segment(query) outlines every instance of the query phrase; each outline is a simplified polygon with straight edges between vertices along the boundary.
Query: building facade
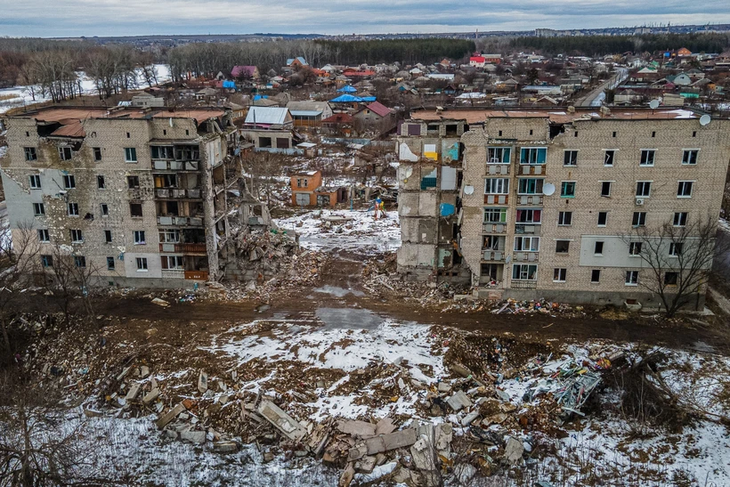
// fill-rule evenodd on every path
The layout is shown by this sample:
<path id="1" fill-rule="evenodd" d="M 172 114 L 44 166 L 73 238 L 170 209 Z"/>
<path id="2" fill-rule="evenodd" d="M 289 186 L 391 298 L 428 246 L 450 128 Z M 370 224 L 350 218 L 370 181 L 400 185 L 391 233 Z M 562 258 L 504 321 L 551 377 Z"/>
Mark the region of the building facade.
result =
<path id="1" fill-rule="evenodd" d="M 235 153 L 238 141 L 236 127 L 231 123 L 229 111 L 217 108 L 184 110 L 120 107 L 109 110 L 91 108 L 50 107 L 9 117 L 7 137 L 9 150 L 1 165 L 11 231 L 15 234 L 31 227 L 39 239 L 41 264 L 48 272 L 58 251 L 73 254 L 77 264 L 91 267 L 103 283 L 136 286 L 192 286 L 194 281 L 218 280 L 226 274 L 232 235 L 249 222 L 264 224 L 268 213 L 249 198 Z"/>
<path id="2" fill-rule="evenodd" d="M 651 277 L 630 236 L 643 227 L 656 229 L 668 221 L 680 225 L 718 215 L 730 156 L 730 120 L 714 120 L 702 125 L 697 114 L 683 110 L 577 110 L 570 108 L 566 111 L 488 110 L 421 110 L 399 128 L 399 209 L 404 243 L 397 256 L 400 271 L 420 279 L 427 275 L 450 276 L 471 283 L 476 295 L 497 299 L 508 297 L 602 304 L 621 304 L 626 300 L 636 300 L 645 306 L 657 307 L 660 301 L 639 284 Z M 702 292 L 697 297 L 697 307 L 704 303 Z"/>

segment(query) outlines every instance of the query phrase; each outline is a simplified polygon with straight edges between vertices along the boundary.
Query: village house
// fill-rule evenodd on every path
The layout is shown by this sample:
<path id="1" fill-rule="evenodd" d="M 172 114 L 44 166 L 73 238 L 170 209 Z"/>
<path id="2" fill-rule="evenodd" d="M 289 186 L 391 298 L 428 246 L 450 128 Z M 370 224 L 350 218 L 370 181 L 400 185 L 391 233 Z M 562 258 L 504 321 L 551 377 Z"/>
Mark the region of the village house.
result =
<path id="1" fill-rule="evenodd" d="M 241 131 L 241 137 L 253 143 L 256 151 L 283 152 L 288 153 L 293 151 L 293 119 L 288 109 L 283 107 L 267 107 L 251 106 L 247 114 L 244 125 Z"/>

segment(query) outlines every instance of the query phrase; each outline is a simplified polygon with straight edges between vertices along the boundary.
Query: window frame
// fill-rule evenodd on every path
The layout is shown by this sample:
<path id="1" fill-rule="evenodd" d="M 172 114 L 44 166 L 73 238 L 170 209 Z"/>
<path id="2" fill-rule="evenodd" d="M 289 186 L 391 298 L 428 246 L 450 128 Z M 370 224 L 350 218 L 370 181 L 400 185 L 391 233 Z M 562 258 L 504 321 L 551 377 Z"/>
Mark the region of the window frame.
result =
<path id="1" fill-rule="evenodd" d="M 487 164 L 511 164 L 511 153 L 512 147 L 502 146 L 487 146 Z M 494 154 L 495 154 L 499 151 L 499 160 L 495 160 Z M 505 160 L 505 151 L 507 152 L 506 162 Z M 490 153 L 492 153 L 492 157 L 490 157 Z"/>
<path id="2" fill-rule="evenodd" d="M 632 257 L 640 257 L 643 249 L 643 242 L 637 241 L 630 241 L 629 244 L 629 256 Z"/>
<path id="3" fill-rule="evenodd" d="M 679 180 L 677 188 L 677 198 L 682 199 L 687 199 L 692 198 L 694 187 L 695 180 Z M 687 187 L 689 184 L 689 194 L 684 194 L 684 191 L 681 191 Z M 680 190 L 682 193 L 680 195 Z"/>
<path id="4" fill-rule="evenodd" d="M 53 256 L 51 255 L 46 254 L 42 254 L 40 255 L 41 259 L 41 264 L 43 268 L 52 268 L 53 266 Z"/>
<path id="5" fill-rule="evenodd" d="M 134 230 L 133 233 L 133 239 L 134 245 L 146 245 L 146 238 L 145 231 L 143 230 Z"/>
<path id="6" fill-rule="evenodd" d="M 509 188 L 510 178 L 485 178 L 484 195 L 509 195 Z M 502 186 L 501 191 L 494 191 L 493 185 Z M 490 188 L 487 187 L 489 184 Z"/>
<path id="7" fill-rule="evenodd" d="M 606 198 L 610 198 L 611 196 L 612 189 L 612 185 L 614 181 L 598 181 L 601 183 L 601 187 L 600 196 Z M 608 185 L 608 192 L 604 194 L 604 190 L 606 186 L 606 185 Z"/>
<path id="8" fill-rule="evenodd" d="M 604 159 L 603 166 L 606 167 L 614 167 L 615 165 L 616 157 L 618 150 L 616 149 L 604 149 Z M 609 152 L 611 155 L 611 163 L 609 164 L 606 163 L 609 158 L 608 156 Z"/>
<path id="9" fill-rule="evenodd" d="M 599 284 L 600 282 L 601 269 L 592 269 L 591 272 L 590 282 L 593 284 Z M 594 278 L 594 273 L 598 273 L 596 278 Z"/>
<path id="10" fill-rule="evenodd" d="M 672 225 L 678 228 L 685 227 L 687 223 L 688 217 L 688 212 L 674 212 L 673 221 Z M 679 218 L 679 222 L 677 221 Z"/>
<path id="11" fill-rule="evenodd" d="M 67 216 L 76 217 L 80 217 L 80 211 L 79 204 L 74 202 L 71 202 L 67 203 Z"/>
<path id="12" fill-rule="evenodd" d="M 137 272 L 148 272 L 149 270 L 148 259 L 145 257 L 136 257 L 136 260 Z"/>
<path id="13" fill-rule="evenodd" d="M 38 152 L 36 147 L 24 147 L 24 151 L 25 161 L 30 161 L 28 162 L 37 161 L 38 159 Z"/>
<path id="14" fill-rule="evenodd" d="M 113 231 L 110 229 L 105 229 L 103 230 L 104 234 L 104 243 L 109 244 L 113 243 Z"/>
<path id="15" fill-rule="evenodd" d="M 594 248 L 593 255 L 596 256 L 602 256 L 604 255 L 605 245 L 605 241 L 601 240 L 599 241 L 595 241 L 594 244 Z M 598 250 L 598 246 L 600 243 L 600 253 Z"/>
<path id="16" fill-rule="evenodd" d="M 107 270 L 111 271 L 115 271 L 116 270 L 115 259 L 114 257 L 108 256 L 106 258 L 107 266 Z"/>
<path id="17" fill-rule="evenodd" d="M 698 162 L 698 158 L 700 149 L 698 148 L 690 148 L 688 149 L 683 149 L 681 165 L 688 166 L 696 166 Z M 688 161 L 687 155 L 694 155 L 694 162 L 692 162 L 692 157 L 690 157 Z"/>
<path id="18" fill-rule="evenodd" d="M 82 229 L 69 229 L 69 233 L 71 242 L 73 244 L 81 244 L 84 242 L 83 233 Z"/>
<path id="19" fill-rule="evenodd" d="M 43 229 L 37 229 L 38 239 L 40 243 L 50 243 L 50 238 L 49 229 L 45 228 Z"/>
<path id="20" fill-rule="evenodd" d="M 553 281 L 554 282 L 561 283 L 566 282 L 567 278 L 567 268 L 554 268 Z"/>
<path id="21" fill-rule="evenodd" d="M 518 178 L 518 182 L 517 195 L 543 195 L 544 178 Z M 530 181 L 534 182 L 533 192 L 529 192 Z M 523 184 L 522 183 L 523 181 L 527 182 L 524 185 L 529 187 L 522 188 Z M 523 189 L 529 191 L 527 192 L 523 192 Z"/>
<path id="22" fill-rule="evenodd" d="M 76 268 L 86 268 L 86 257 L 84 256 L 79 256 L 75 255 L 74 258 L 74 264 Z"/>
<path id="23" fill-rule="evenodd" d="M 104 175 L 97 175 L 97 189 L 103 190 L 107 189 L 106 183 Z"/>
<path id="24" fill-rule="evenodd" d="M 576 194 L 576 188 L 577 186 L 576 181 L 572 180 L 568 180 L 566 181 L 561 181 L 561 192 L 560 197 L 563 198 L 575 198 Z M 572 194 L 565 194 L 566 192 L 567 185 L 571 185 L 572 183 Z"/>
<path id="25" fill-rule="evenodd" d="M 547 147 L 543 146 L 539 146 L 535 147 L 520 147 L 520 165 L 542 165 L 546 164 L 547 160 Z M 527 162 L 523 162 L 526 160 L 524 156 L 525 153 L 530 154 L 534 153 L 534 158 L 528 155 Z M 539 158 L 540 151 L 544 151 L 544 156 L 541 163 Z"/>
<path id="26" fill-rule="evenodd" d="M 138 161 L 136 150 L 136 147 L 125 147 L 124 150 L 125 163 L 137 163 Z"/>
<path id="27" fill-rule="evenodd" d="M 571 240 L 567 239 L 556 239 L 555 242 L 555 254 L 557 254 L 564 255 L 569 254 L 570 250 L 569 251 L 570 247 Z M 566 245 L 565 246 L 565 250 L 563 251 L 559 250 L 559 246 L 562 244 Z"/>
<path id="28" fill-rule="evenodd" d="M 559 211 L 558 220 L 558 226 L 561 226 L 568 227 L 572 226 L 572 216 L 573 212 L 571 211 Z M 567 215 L 569 222 L 565 224 L 565 218 Z M 561 224 L 561 220 L 562 218 L 563 222 Z"/>
<path id="29" fill-rule="evenodd" d="M 563 166 L 565 167 L 577 167 L 578 149 L 564 149 Z"/>
<path id="30" fill-rule="evenodd" d="M 63 181 L 64 189 L 68 190 L 69 189 L 75 189 L 76 187 L 75 175 L 71 174 L 64 174 L 63 177 Z"/>
<path id="31" fill-rule="evenodd" d="M 103 158 L 102 148 L 100 147 L 93 147 L 92 150 L 94 162 L 101 162 Z"/>
<path id="32" fill-rule="evenodd" d="M 538 264 L 518 263 L 520 264 L 512 264 L 512 270 L 511 279 L 515 281 L 527 281 L 534 282 L 538 280 L 538 271 L 539 269 Z M 528 276 L 528 277 L 524 278 L 520 277 L 515 277 L 515 272 L 516 268 L 519 268 L 518 276 L 523 276 L 523 268 L 525 268 L 524 274 Z M 531 275 L 535 276 L 531 280 L 529 277 Z M 530 268 L 534 268 L 532 273 L 530 272 Z"/>
<path id="33" fill-rule="evenodd" d="M 653 180 L 640 180 L 636 181 L 635 192 L 635 198 L 651 198 L 651 192 Z M 639 185 L 641 184 L 643 190 L 649 188 L 647 194 L 639 194 Z M 646 191 L 642 191 L 642 193 L 644 192 Z"/>
<path id="34" fill-rule="evenodd" d="M 669 256 L 672 257 L 677 258 L 681 256 L 683 249 L 683 243 L 681 242 L 670 242 L 669 248 L 668 251 Z"/>
<path id="35" fill-rule="evenodd" d="M 508 208 L 486 208 L 485 206 L 483 216 L 483 224 L 506 224 L 508 219 L 507 217 L 508 213 Z M 500 221 L 487 221 L 487 214 L 493 214 L 497 212 L 499 213 L 498 217 Z"/>
<path id="36" fill-rule="evenodd" d="M 597 227 L 605 227 L 607 226 L 608 216 L 609 211 L 600 211 L 598 212 L 597 221 Z M 605 217 L 603 223 L 601 223 L 601 216 Z"/>
<path id="37" fill-rule="evenodd" d="M 632 227 L 634 228 L 645 227 L 646 225 L 646 218 L 647 212 L 643 211 L 645 212 L 633 212 L 632 217 Z M 640 214 L 639 218 L 637 218 L 638 222 L 634 224 L 635 217 Z"/>
<path id="38" fill-rule="evenodd" d="M 640 158 L 639 167 L 654 167 L 656 160 L 656 153 L 657 149 L 640 149 Z M 645 153 L 647 157 L 645 161 Z M 651 157 L 649 158 L 649 154 Z"/>
<path id="39" fill-rule="evenodd" d="M 127 175 L 127 183 L 128 189 L 132 190 L 134 189 L 138 189 L 141 187 L 140 184 L 140 180 L 138 175 Z M 136 182 L 135 186 L 131 184 L 135 182 L 136 180 Z"/>
<path id="40" fill-rule="evenodd" d="M 35 202 L 31 204 L 33 204 L 33 208 L 34 216 L 38 217 L 39 216 L 45 216 L 45 207 L 43 202 L 39 203 Z"/>
<path id="41" fill-rule="evenodd" d="M 514 236 L 514 245 L 513 247 L 515 252 L 531 252 L 531 253 L 540 251 L 540 236 Z M 536 248 L 533 248 L 533 243 L 537 242 L 536 243 Z M 523 248 L 518 248 L 518 241 L 521 242 L 519 246 Z M 529 242 L 526 249 L 525 242 Z"/>
<path id="42" fill-rule="evenodd" d="M 42 189 L 42 184 L 41 179 L 39 174 L 32 174 L 30 175 L 29 176 L 29 186 L 31 190 L 35 190 Z"/>
<path id="43" fill-rule="evenodd" d="M 64 146 L 62 147 L 58 147 L 58 151 L 59 157 L 61 161 L 68 161 L 72 160 L 73 156 L 73 151 L 71 147 L 68 147 Z"/>
<path id="44" fill-rule="evenodd" d="M 627 270 L 625 274 L 625 285 L 628 286 L 638 286 L 639 280 L 639 271 L 637 270 Z"/>

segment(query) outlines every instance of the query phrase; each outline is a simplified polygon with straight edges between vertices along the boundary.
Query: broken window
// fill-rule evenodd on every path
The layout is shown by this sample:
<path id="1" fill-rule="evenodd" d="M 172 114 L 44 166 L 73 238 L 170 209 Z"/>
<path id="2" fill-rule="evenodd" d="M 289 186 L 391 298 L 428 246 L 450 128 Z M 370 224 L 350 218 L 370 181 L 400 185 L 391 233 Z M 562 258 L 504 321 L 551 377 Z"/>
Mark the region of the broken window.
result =
<path id="1" fill-rule="evenodd" d="M 664 278 L 664 284 L 668 286 L 676 286 L 678 282 L 678 273 L 676 272 L 666 272 Z"/>
<path id="2" fill-rule="evenodd" d="M 72 156 L 72 151 L 70 147 L 59 147 L 58 150 L 60 159 L 63 161 L 71 160 Z"/>
<path id="3" fill-rule="evenodd" d="M 107 265 L 107 269 L 110 270 L 115 270 L 115 262 L 114 257 L 107 257 L 106 259 Z"/>
<path id="4" fill-rule="evenodd" d="M 594 254 L 597 255 L 603 255 L 604 243 L 603 241 L 596 241 L 594 245 Z"/>
<path id="5" fill-rule="evenodd" d="M 425 175 L 421 179 L 421 190 L 425 190 L 431 188 L 436 188 L 437 184 L 437 170 L 435 167 L 432 171 Z"/>
<path id="6" fill-rule="evenodd" d="M 37 159 L 37 153 L 36 148 L 32 147 L 25 147 L 24 150 L 25 156 L 25 160 L 28 161 L 36 161 Z"/>
<path id="7" fill-rule="evenodd" d="M 558 253 L 567 253 L 569 252 L 570 242 L 569 240 L 557 240 L 556 243 L 556 247 L 555 252 Z"/>
<path id="8" fill-rule="evenodd" d="M 458 133 L 458 125 L 456 124 L 446 124 L 445 127 L 445 132 L 446 136 L 456 136 Z"/>
<path id="9" fill-rule="evenodd" d="M 537 270 L 538 266 L 534 264 L 514 264 L 513 267 L 512 280 L 537 280 Z"/>
<path id="10" fill-rule="evenodd" d="M 128 188 L 131 189 L 136 189 L 140 187 L 140 183 L 139 178 L 138 176 L 127 176 Z"/>
<path id="11" fill-rule="evenodd" d="M 83 241 L 83 235 L 82 230 L 78 229 L 70 229 L 70 234 L 71 242 L 74 243 L 82 243 Z"/>
<path id="12" fill-rule="evenodd" d="M 643 245 L 642 246 L 642 242 L 630 242 L 629 247 L 629 255 L 634 256 L 638 256 L 641 254 Z"/>
<path id="13" fill-rule="evenodd" d="M 33 207 L 34 215 L 36 216 L 40 216 L 45 215 L 44 203 L 33 203 Z"/>
<path id="14" fill-rule="evenodd" d="M 259 147 L 262 148 L 271 148 L 272 146 L 272 138 L 270 137 L 259 137 Z"/>
<path id="15" fill-rule="evenodd" d="M 180 160 L 188 161 L 189 160 L 199 160 L 200 157 L 199 152 L 199 147 L 196 145 L 186 145 L 182 146 L 177 146 L 175 149 L 175 159 Z"/>
<path id="16" fill-rule="evenodd" d="M 39 241 L 43 243 L 47 243 L 50 242 L 49 230 L 47 229 L 39 229 L 38 231 L 38 235 Z"/>
<path id="17" fill-rule="evenodd" d="M 626 285 L 631 285 L 633 286 L 638 285 L 638 271 L 634 270 L 632 271 L 626 271 L 626 275 L 625 282 Z"/>
<path id="18" fill-rule="evenodd" d="M 53 267 L 53 257 L 50 255 L 41 255 L 41 263 L 43 268 Z"/>
<path id="19" fill-rule="evenodd" d="M 604 154 L 604 165 L 607 166 L 613 166 L 614 164 L 615 157 L 616 151 L 614 150 L 606 150 Z"/>
<path id="20" fill-rule="evenodd" d="M 604 181 L 602 182 L 601 183 L 601 196 L 604 197 L 610 197 L 611 193 L 611 187 L 612 183 L 608 181 Z"/>
<path id="21" fill-rule="evenodd" d="M 180 243 L 180 231 L 176 229 L 174 230 L 167 230 L 159 232 L 159 238 L 161 243 Z"/>
<path id="22" fill-rule="evenodd" d="M 501 247 L 505 246 L 501 243 L 503 242 L 503 238 L 495 235 L 485 235 L 483 242 L 483 250 L 505 250 Z"/>
<path id="23" fill-rule="evenodd" d="M 105 178 L 103 175 L 97 175 L 97 183 L 98 189 L 106 189 Z"/>
<path id="24" fill-rule="evenodd" d="M 600 277 L 601 271 L 598 269 L 593 269 L 591 272 L 591 283 L 599 283 L 600 281 Z"/>
<path id="25" fill-rule="evenodd" d="M 174 159 L 174 153 L 173 146 L 151 146 L 151 159 Z"/>
<path id="26" fill-rule="evenodd" d="M 565 151 L 564 152 L 564 166 L 577 166 L 577 161 L 578 151 L 576 150 L 567 150 Z"/>
<path id="27" fill-rule="evenodd" d="M 155 188 L 178 188 L 178 179 L 176 174 L 159 174 L 154 177 L 155 184 Z"/>
<path id="28" fill-rule="evenodd" d="M 100 162 L 102 159 L 102 152 L 101 148 L 97 147 L 93 148 L 93 153 L 94 161 L 96 162 Z"/>
<path id="29" fill-rule="evenodd" d="M 279 149 L 289 149 L 290 147 L 290 142 L 288 138 L 276 138 L 276 147 Z"/>
<path id="30" fill-rule="evenodd" d="M 576 183 L 572 181 L 563 181 L 561 184 L 561 197 L 570 198 L 575 197 L 575 189 Z"/>
<path id="31" fill-rule="evenodd" d="M 161 263 L 162 269 L 175 270 L 184 270 L 184 256 L 161 256 Z"/>
<path id="32" fill-rule="evenodd" d="M 671 242 L 669 248 L 669 255 L 674 257 L 678 257 L 681 255 L 683 247 L 683 243 L 679 242 Z"/>
<path id="33" fill-rule="evenodd" d="M 67 212 L 69 216 L 79 216 L 79 208 L 78 203 L 68 203 L 67 206 Z"/>
<path id="34" fill-rule="evenodd" d="M 441 171 L 441 190 L 447 191 L 451 190 L 455 190 L 457 188 L 456 183 L 456 179 L 457 171 L 455 168 L 448 166 L 442 166 Z"/>
<path id="35" fill-rule="evenodd" d="M 143 215 L 142 204 L 140 203 L 130 203 L 129 205 L 130 209 L 130 213 L 131 217 L 137 217 L 141 218 Z"/>

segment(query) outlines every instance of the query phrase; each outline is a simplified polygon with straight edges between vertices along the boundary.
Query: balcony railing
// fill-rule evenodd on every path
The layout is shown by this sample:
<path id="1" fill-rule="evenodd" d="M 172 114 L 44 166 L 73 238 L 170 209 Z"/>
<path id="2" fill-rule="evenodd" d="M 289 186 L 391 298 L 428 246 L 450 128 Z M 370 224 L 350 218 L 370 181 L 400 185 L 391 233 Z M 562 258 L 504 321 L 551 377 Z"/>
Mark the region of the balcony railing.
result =
<path id="1" fill-rule="evenodd" d="M 158 188 L 154 191 L 157 198 L 170 199 L 187 199 L 185 198 L 193 199 L 197 199 L 201 198 L 201 189 L 199 188 L 188 189 L 170 188 Z"/>
<path id="2" fill-rule="evenodd" d="M 516 280 L 512 279 L 510 288 L 515 289 L 537 289 L 537 280 Z"/>
<path id="3" fill-rule="evenodd" d="M 504 223 L 483 223 L 483 233 L 505 233 L 507 230 L 507 225 Z"/>
<path id="4" fill-rule="evenodd" d="M 152 160 L 153 169 L 158 170 L 183 171 L 197 171 L 199 167 L 199 161 L 189 161 L 167 160 Z"/>
<path id="5" fill-rule="evenodd" d="M 168 225 L 183 226 L 187 225 L 194 226 L 203 226 L 203 217 L 195 217 L 173 216 L 157 216 L 158 224 L 164 226 Z"/>
<path id="6" fill-rule="evenodd" d="M 190 280 L 200 280 L 207 281 L 210 274 L 206 271 L 185 271 L 184 274 L 185 279 Z"/>
<path id="7" fill-rule="evenodd" d="M 542 205 L 543 199 L 542 195 L 533 194 L 531 195 L 517 195 L 517 204 L 524 205 Z"/>
<path id="8" fill-rule="evenodd" d="M 508 195 L 500 194 L 484 194 L 484 204 L 497 204 L 501 205 L 508 204 L 509 199 Z"/>
<path id="9" fill-rule="evenodd" d="M 185 277 L 185 271 L 181 269 L 162 269 L 162 274 L 163 278 L 171 278 L 184 279 Z"/>
<path id="10" fill-rule="evenodd" d="M 535 262 L 539 260 L 539 252 L 532 252 L 516 251 L 514 254 L 514 260 L 517 262 Z"/>
<path id="11" fill-rule="evenodd" d="M 510 163 L 504 164 L 489 164 L 487 167 L 487 174 L 492 175 L 508 175 L 510 171 Z"/>
<path id="12" fill-rule="evenodd" d="M 519 167 L 519 175 L 546 175 L 545 169 L 545 165 L 524 165 L 522 163 Z"/>
<path id="13" fill-rule="evenodd" d="M 206 248 L 207 248 L 205 243 L 160 243 L 160 252 L 179 253 L 206 253 Z"/>
<path id="14" fill-rule="evenodd" d="M 495 261 L 500 262 L 505 260 L 505 254 L 503 251 L 495 250 L 482 250 L 482 260 L 487 261 Z"/>

